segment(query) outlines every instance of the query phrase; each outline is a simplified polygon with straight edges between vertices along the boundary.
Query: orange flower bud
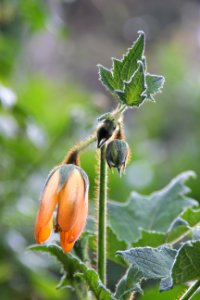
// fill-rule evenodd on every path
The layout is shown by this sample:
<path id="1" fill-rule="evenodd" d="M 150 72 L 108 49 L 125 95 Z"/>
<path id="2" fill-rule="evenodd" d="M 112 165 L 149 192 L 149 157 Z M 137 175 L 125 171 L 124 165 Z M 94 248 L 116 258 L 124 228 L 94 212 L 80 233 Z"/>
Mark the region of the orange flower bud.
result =
<path id="1" fill-rule="evenodd" d="M 63 251 L 68 252 L 71 250 L 75 242 L 79 237 L 85 225 L 87 216 L 88 208 L 88 178 L 85 172 L 77 166 L 70 164 L 63 164 L 52 171 L 49 176 L 45 185 L 41 198 L 39 210 L 36 218 L 35 229 L 35 238 L 37 243 L 42 243 L 48 239 L 51 233 L 53 225 L 53 212 L 58 202 L 57 222 L 56 227 L 57 231 L 60 231 L 60 240 Z"/>
<path id="2" fill-rule="evenodd" d="M 57 191 L 59 183 L 59 172 L 58 168 L 52 171 L 49 175 L 45 184 L 41 197 L 40 204 L 36 219 L 35 226 L 35 239 L 37 243 L 42 243 L 48 239 L 51 233 L 53 226 L 53 213 L 57 203 L 58 199 Z"/>

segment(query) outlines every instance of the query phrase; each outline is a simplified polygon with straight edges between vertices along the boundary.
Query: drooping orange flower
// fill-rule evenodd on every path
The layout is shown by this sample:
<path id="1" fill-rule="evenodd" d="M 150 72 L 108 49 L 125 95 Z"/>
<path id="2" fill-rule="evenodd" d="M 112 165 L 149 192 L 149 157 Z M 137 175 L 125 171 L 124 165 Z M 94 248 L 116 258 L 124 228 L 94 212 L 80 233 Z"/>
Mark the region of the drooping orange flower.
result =
<path id="1" fill-rule="evenodd" d="M 53 169 L 48 177 L 41 195 L 40 204 L 35 223 L 35 239 L 37 243 L 44 243 L 49 237 L 53 228 L 53 213 L 57 204 L 58 204 L 58 208 L 55 229 L 56 232 L 60 232 L 60 241 L 63 251 L 68 252 L 73 248 L 75 242 L 79 237 L 84 228 L 86 221 L 88 210 L 88 178 L 85 172 L 78 166 L 71 164 L 64 164 Z"/>

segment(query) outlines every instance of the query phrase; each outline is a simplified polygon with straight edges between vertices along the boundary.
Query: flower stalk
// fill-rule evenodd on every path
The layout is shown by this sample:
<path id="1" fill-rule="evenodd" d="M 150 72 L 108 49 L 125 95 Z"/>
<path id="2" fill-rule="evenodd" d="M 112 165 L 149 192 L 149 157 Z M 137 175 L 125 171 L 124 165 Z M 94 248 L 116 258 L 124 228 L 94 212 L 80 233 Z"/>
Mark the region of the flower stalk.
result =
<path id="1" fill-rule="evenodd" d="M 97 264 L 99 276 L 101 280 L 105 285 L 106 283 L 106 213 L 107 191 L 107 167 L 105 155 L 106 155 L 106 147 L 104 144 L 100 149 L 100 162 L 99 179 L 99 183 L 98 208 L 99 215 L 98 216 L 98 252 L 97 254 L 98 264 Z"/>
<path id="2" fill-rule="evenodd" d="M 96 132 L 94 133 L 84 140 L 80 142 L 80 143 L 76 145 L 72 148 L 64 159 L 62 163 L 65 164 L 72 164 L 79 165 L 79 153 L 84 150 L 91 144 L 96 141 L 97 137 Z"/>

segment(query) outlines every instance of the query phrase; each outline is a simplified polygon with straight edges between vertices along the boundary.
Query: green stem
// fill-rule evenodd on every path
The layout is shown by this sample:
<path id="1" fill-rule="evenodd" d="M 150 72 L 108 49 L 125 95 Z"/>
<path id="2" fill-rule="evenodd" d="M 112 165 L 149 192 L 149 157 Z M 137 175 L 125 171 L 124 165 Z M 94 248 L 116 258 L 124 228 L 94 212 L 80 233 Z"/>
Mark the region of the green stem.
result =
<path id="1" fill-rule="evenodd" d="M 200 286 L 200 280 L 197 280 L 193 285 L 189 287 L 189 288 L 185 293 L 183 296 L 181 296 L 179 300 L 187 300 L 191 298 L 191 297 L 196 291 Z"/>
<path id="2" fill-rule="evenodd" d="M 98 270 L 99 276 L 101 280 L 105 285 L 106 283 L 106 216 L 107 184 L 107 168 L 106 161 L 105 157 L 106 147 L 107 146 L 103 145 L 100 150 L 100 162 L 99 183 L 99 208 L 98 213 L 99 211 L 98 220 L 98 248 L 97 252 L 98 264 Z"/>
<path id="3" fill-rule="evenodd" d="M 128 107 L 124 104 L 120 106 L 118 110 L 120 113 L 123 113 L 127 108 Z"/>

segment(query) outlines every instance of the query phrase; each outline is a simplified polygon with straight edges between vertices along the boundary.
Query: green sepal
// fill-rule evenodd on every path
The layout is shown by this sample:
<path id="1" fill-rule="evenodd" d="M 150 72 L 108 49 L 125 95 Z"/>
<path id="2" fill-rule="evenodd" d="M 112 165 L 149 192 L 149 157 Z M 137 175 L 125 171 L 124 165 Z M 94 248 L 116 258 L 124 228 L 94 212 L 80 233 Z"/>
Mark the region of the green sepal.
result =
<path id="1" fill-rule="evenodd" d="M 79 171 L 84 181 L 85 186 L 85 190 L 86 194 L 88 192 L 89 182 L 87 174 L 85 173 L 83 169 L 73 164 L 64 164 L 57 168 L 59 168 L 59 177 L 60 175 L 59 186 L 57 192 L 58 194 L 61 191 L 66 182 L 69 178 L 73 170 L 76 169 Z"/>
<path id="2" fill-rule="evenodd" d="M 71 164 L 64 164 L 60 166 L 59 171 L 59 186 L 57 192 L 58 194 L 61 191 L 64 186 L 66 182 L 69 178 L 71 174 L 75 168 L 75 165 Z"/>

